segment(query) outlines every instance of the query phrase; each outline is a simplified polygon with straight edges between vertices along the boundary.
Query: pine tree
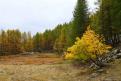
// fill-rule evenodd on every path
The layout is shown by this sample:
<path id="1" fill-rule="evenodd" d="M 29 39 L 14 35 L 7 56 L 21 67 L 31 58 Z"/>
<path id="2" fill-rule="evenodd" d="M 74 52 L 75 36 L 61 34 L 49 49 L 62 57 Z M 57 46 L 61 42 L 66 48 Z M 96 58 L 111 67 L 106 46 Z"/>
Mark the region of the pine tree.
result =
<path id="1" fill-rule="evenodd" d="M 120 29 L 121 25 L 120 22 L 121 14 L 120 10 L 121 12 L 120 8 L 121 2 L 118 0 L 101 0 L 100 5 L 100 18 L 101 32 L 105 38 L 106 39 L 106 43 L 111 44 L 113 46 L 115 46 L 120 43 L 120 37 L 121 27 Z"/>
<path id="2" fill-rule="evenodd" d="M 33 40 L 30 32 L 28 32 L 27 36 L 26 49 L 27 52 L 32 52 L 33 50 Z"/>
<path id="3" fill-rule="evenodd" d="M 0 50 L 1 54 L 5 54 L 7 50 L 6 41 L 7 41 L 6 38 L 7 38 L 6 34 L 4 30 L 1 30 L 1 49 Z"/>
<path id="4" fill-rule="evenodd" d="M 112 33 L 112 26 L 111 13 L 111 0 L 101 0 L 100 9 L 100 20 L 101 28 L 101 32 L 105 38 L 106 39 L 106 43 L 111 43 Z"/>
<path id="5" fill-rule="evenodd" d="M 99 19 L 100 15 L 100 11 L 96 11 L 96 12 L 90 15 L 90 24 L 92 28 L 95 32 L 100 34 L 101 33 L 100 30 L 100 17 Z"/>
<path id="6" fill-rule="evenodd" d="M 41 52 L 41 48 L 40 43 L 41 42 L 40 39 L 40 34 L 37 32 L 35 36 L 33 38 L 34 47 L 34 51 L 39 52 Z"/>
<path id="7" fill-rule="evenodd" d="M 22 51 L 25 52 L 27 51 L 27 47 L 26 46 L 28 38 L 27 34 L 28 33 L 24 32 L 23 31 L 21 39 L 22 43 Z"/>
<path id="8" fill-rule="evenodd" d="M 67 40 L 66 36 L 66 32 L 65 27 L 61 30 L 61 32 L 60 36 L 56 39 L 54 46 L 54 50 L 55 50 L 59 53 L 61 53 L 65 51 L 66 47 Z"/>
<path id="9" fill-rule="evenodd" d="M 75 41 L 76 37 L 81 37 L 86 29 L 86 28 L 88 24 L 88 19 L 87 6 L 86 0 L 77 0 L 77 3 L 74 13 L 73 17 L 74 15 L 73 21 L 72 34 L 73 43 Z"/>

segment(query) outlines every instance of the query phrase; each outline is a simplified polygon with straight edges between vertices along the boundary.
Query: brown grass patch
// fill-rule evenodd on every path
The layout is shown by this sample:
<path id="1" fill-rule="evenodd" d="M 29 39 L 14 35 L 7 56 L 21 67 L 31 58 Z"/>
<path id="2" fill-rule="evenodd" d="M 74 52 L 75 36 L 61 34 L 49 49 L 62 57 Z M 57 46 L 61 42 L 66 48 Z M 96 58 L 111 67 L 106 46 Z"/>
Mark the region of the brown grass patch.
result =
<path id="1" fill-rule="evenodd" d="M 12 55 L 4 56 L 0 56 L 0 64 L 11 64 L 16 65 L 21 64 L 19 65 L 33 64 L 46 64 L 57 63 L 62 61 L 62 58 L 55 54 L 51 53 L 40 53 L 40 54 L 26 55 Z"/>

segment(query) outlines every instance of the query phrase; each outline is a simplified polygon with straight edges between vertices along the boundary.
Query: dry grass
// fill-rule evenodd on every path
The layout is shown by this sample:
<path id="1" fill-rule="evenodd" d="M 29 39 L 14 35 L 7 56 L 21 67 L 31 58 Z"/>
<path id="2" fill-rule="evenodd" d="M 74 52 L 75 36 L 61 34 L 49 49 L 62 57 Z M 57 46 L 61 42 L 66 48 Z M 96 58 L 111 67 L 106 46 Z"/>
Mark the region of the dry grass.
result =
<path id="1" fill-rule="evenodd" d="M 121 79 L 121 68 L 120 70 L 121 64 L 121 60 L 118 60 L 113 63 L 111 63 L 111 66 L 106 69 L 106 72 L 101 74 L 97 76 L 93 76 L 90 74 L 88 74 L 88 69 L 83 67 L 77 68 L 73 66 L 68 62 L 61 60 L 63 59 L 58 57 L 58 56 L 51 54 L 47 55 L 49 54 L 44 55 L 42 54 L 37 54 L 39 55 L 22 56 L 24 55 L 17 56 L 14 55 L 10 56 L 3 56 L 1 57 L 0 66 L 0 81 L 120 81 Z M 108 80 L 104 80 L 108 78 L 112 78 Z M 118 79 L 119 80 L 115 80 L 116 79 L 114 78 Z M 111 79 L 115 79 L 113 80 Z"/>
<path id="2" fill-rule="evenodd" d="M 81 76 L 76 76 L 81 70 L 82 69 L 78 70 L 80 69 L 74 69 L 71 65 L 67 64 L 55 64 L 53 65 L 0 65 L 1 73 L 0 77 L 0 81 L 80 81 L 80 80 L 82 81 L 82 79 L 79 80 L 78 78 Z"/>
<path id="3" fill-rule="evenodd" d="M 48 64 L 60 62 L 62 61 L 62 57 L 61 59 L 58 55 L 50 53 L 41 53 L 43 54 L 39 53 L 41 54 L 26 55 L 14 55 L 4 56 L 0 56 L 0 64 L 7 64 L 18 65 L 22 64 L 20 65 L 34 64 Z"/>
<path id="4" fill-rule="evenodd" d="M 47 53 L 45 54 L 26 55 L 17 55 L 1 56 L 0 59 L 0 81 L 77 81 L 78 78 L 75 78 L 77 74 L 79 74 L 80 71 L 78 69 L 74 69 L 74 67 L 69 64 L 64 62 L 61 57 L 58 57 L 60 56 L 54 54 Z"/>

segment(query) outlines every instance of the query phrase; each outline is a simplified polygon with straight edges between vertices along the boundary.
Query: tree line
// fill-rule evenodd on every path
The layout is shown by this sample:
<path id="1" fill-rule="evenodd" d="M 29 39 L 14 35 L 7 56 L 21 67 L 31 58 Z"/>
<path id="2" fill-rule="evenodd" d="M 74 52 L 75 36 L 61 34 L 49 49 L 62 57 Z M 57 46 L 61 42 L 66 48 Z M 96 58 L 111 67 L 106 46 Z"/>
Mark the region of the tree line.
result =
<path id="1" fill-rule="evenodd" d="M 68 39 L 70 34 L 69 35 L 70 28 L 69 28 L 71 24 L 72 23 L 64 23 L 66 24 L 61 24 L 57 26 L 54 30 L 47 30 L 43 33 L 41 33 L 37 32 L 36 34 L 32 36 L 31 33 L 32 32 L 22 32 L 18 30 L 1 30 L 0 33 L 0 54 L 2 55 L 13 54 L 17 54 L 25 52 L 54 52 L 63 53 L 61 52 L 66 50 L 66 49 L 70 44 L 69 40 L 66 39 Z"/>
<path id="2" fill-rule="evenodd" d="M 120 10 L 121 1 L 119 0 L 98 0 L 98 8 L 95 13 L 91 13 L 91 15 L 88 11 L 88 7 L 87 2 L 86 0 L 77 0 L 77 5 L 76 3 L 75 9 L 73 13 L 73 19 L 68 23 L 60 24 L 55 27 L 55 29 L 51 30 L 47 30 L 43 33 L 37 32 L 33 37 L 30 32 L 21 32 L 18 30 L 5 30 L 7 31 L 1 30 L 0 33 L 0 54 L 15 54 L 23 52 L 36 52 L 51 51 L 55 51 L 59 53 L 65 52 L 67 48 L 73 45 L 76 39 L 76 37 L 80 37 L 80 39 L 83 35 L 83 34 L 87 28 L 88 25 L 90 25 L 93 30 L 97 33 L 105 37 L 105 43 L 109 44 L 113 46 L 117 46 L 121 41 L 121 22 L 120 24 L 121 18 L 121 8 Z"/>
<path id="3" fill-rule="evenodd" d="M 120 23 L 121 19 L 121 9 L 120 4 L 121 6 L 121 1 L 119 0 L 100 0 L 98 1 L 99 7 L 99 9 L 95 12 L 97 13 L 92 14 L 90 18 L 91 23 L 92 27 L 94 27 L 93 29 L 97 31 L 99 33 L 104 36 L 105 40 L 106 43 L 112 45 L 114 47 L 118 45 L 121 41 L 121 21 Z"/>

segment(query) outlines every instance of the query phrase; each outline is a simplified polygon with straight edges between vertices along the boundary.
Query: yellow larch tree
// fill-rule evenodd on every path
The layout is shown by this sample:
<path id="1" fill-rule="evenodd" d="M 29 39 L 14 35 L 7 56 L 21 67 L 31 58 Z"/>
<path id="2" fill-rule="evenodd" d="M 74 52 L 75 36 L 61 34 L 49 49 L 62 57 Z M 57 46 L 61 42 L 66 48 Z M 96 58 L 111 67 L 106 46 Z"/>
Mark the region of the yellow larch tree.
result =
<path id="1" fill-rule="evenodd" d="M 72 47 L 68 48 L 66 53 L 65 55 L 65 59 L 71 59 L 86 60 L 93 59 L 97 59 L 97 57 L 105 55 L 108 51 L 109 53 L 109 49 L 111 49 L 111 46 L 105 44 L 104 42 L 104 38 L 95 33 L 92 29 L 91 31 L 90 25 L 87 29 L 87 30 L 83 35 L 81 39 L 78 37 L 77 36 L 76 41 L 75 43 Z"/>

